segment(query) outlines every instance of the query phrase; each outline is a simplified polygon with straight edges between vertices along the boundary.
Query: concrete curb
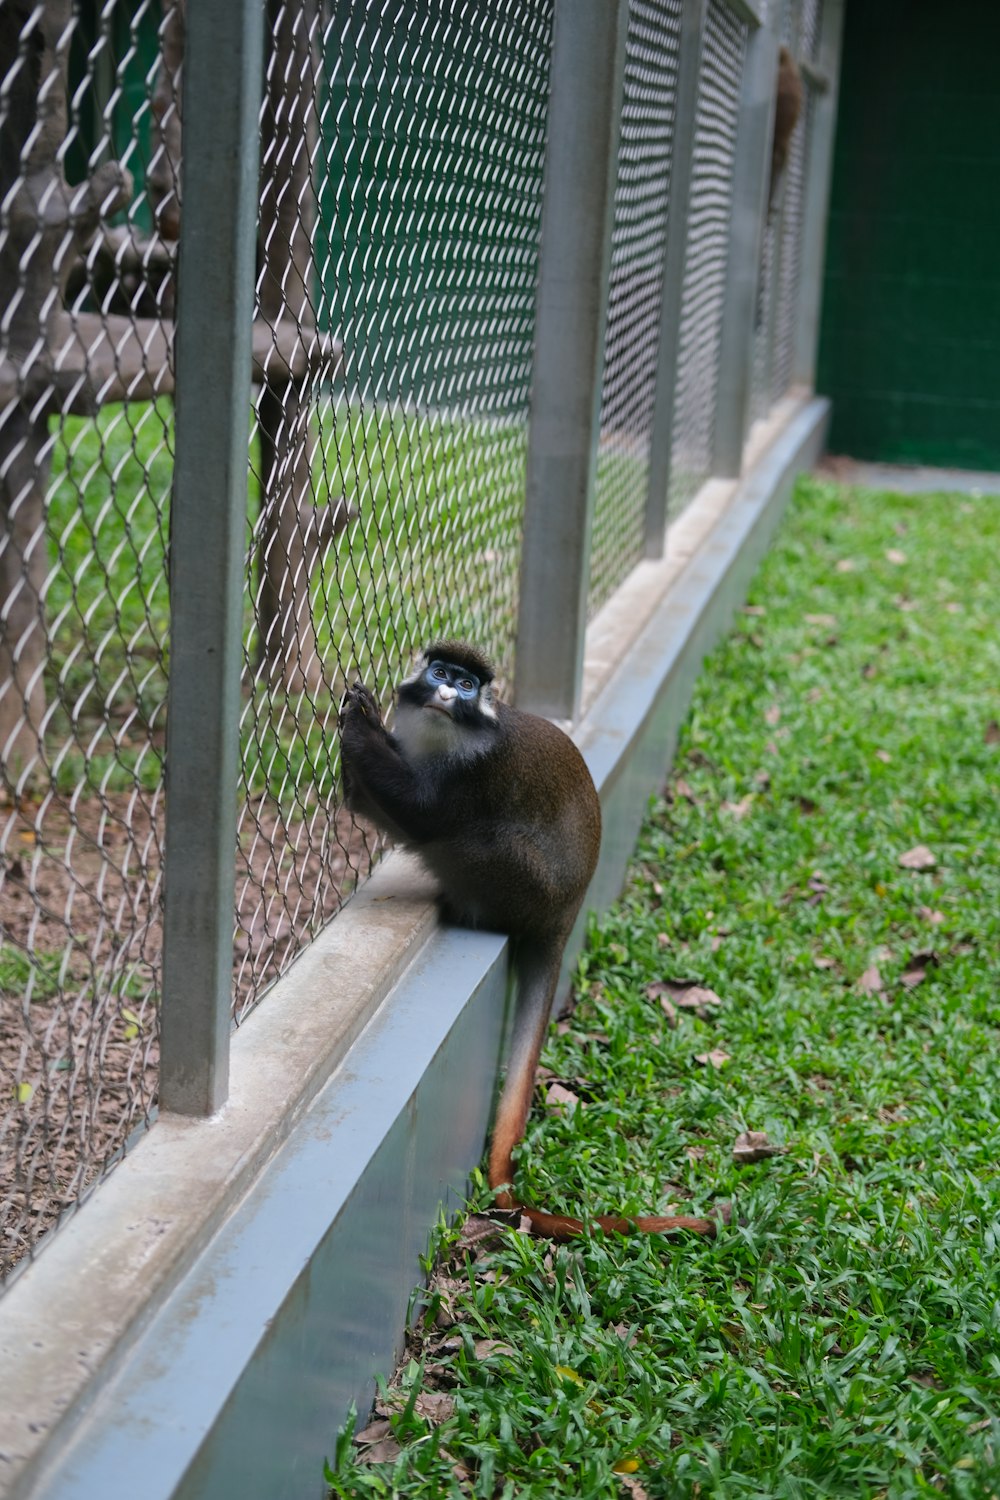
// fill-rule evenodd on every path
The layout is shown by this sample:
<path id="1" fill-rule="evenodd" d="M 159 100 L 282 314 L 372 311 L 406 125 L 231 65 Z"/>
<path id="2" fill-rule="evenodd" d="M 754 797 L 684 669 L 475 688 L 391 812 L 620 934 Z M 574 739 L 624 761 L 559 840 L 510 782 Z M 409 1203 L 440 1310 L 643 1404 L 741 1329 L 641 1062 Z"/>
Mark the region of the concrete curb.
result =
<path id="1" fill-rule="evenodd" d="M 233 1040 L 231 1103 L 208 1123 L 163 1118 L 0 1302 L 0 1385 L 8 1396 L 0 1427 L 0 1492 L 14 1500 L 171 1500 L 175 1498 L 270 1500 L 323 1495 L 322 1460 L 351 1400 L 366 1408 L 375 1372 L 393 1366 L 422 1252 L 442 1203 L 454 1206 L 484 1144 L 501 1050 L 506 990 L 505 943 L 492 935 L 436 929 L 427 887 L 408 858 L 394 854 L 274 990 Z M 717 512 L 687 556 L 639 566 L 592 628 L 606 666 L 591 673 L 588 711 L 575 732 L 603 796 L 607 834 L 590 901 L 598 909 L 616 899 L 648 798 L 662 783 L 702 657 L 726 629 L 800 472 L 821 452 L 828 403 L 805 398 L 789 404 L 783 424 L 737 485 L 708 499 Z"/>

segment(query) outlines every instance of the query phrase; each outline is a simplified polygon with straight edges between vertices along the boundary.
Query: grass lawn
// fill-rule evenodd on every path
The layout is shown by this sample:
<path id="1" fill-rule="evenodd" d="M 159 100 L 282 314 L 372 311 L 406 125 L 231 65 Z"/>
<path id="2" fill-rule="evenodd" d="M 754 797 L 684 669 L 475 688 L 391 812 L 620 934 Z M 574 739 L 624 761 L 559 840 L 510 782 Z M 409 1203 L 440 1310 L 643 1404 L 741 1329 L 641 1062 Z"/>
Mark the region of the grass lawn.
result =
<path id="1" fill-rule="evenodd" d="M 733 1201 L 735 1222 L 714 1241 L 599 1235 L 563 1248 L 482 1223 L 440 1232 L 433 1281 L 403 1367 L 360 1446 L 345 1429 L 330 1452 L 328 1477 L 336 1495 L 891 1497 L 1000 1495 L 1000 1088 L 1000 644 L 997 627 L 1000 500 L 877 494 L 806 479 L 732 634 L 704 666 L 668 787 L 650 812 L 622 902 L 596 926 L 579 969 L 576 1013 L 552 1033 L 519 1173 L 529 1201 L 570 1210 L 710 1212 L 715 1201 Z M 743 1132 L 760 1131 L 780 1153 L 737 1165 L 733 1145 Z M 554 1080 L 580 1102 L 545 1102 Z M 715 992 L 692 1009 L 689 985 Z"/>

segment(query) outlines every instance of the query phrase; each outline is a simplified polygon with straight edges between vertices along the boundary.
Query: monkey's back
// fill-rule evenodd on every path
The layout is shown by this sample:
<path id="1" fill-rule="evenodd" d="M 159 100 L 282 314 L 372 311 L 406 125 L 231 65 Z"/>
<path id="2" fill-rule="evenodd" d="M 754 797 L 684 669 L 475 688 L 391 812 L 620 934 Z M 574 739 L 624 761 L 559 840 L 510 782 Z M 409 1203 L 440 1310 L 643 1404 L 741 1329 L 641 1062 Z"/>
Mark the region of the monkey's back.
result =
<path id="1" fill-rule="evenodd" d="M 419 851 L 440 882 L 447 903 L 455 917 L 463 923 L 520 936 L 551 936 L 554 929 L 567 934 L 582 902 L 599 856 L 601 833 L 600 803 L 586 763 L 569 737 L 546 720 L 498 702 L 498 743 L 453 780 L 448 828 Z"/>

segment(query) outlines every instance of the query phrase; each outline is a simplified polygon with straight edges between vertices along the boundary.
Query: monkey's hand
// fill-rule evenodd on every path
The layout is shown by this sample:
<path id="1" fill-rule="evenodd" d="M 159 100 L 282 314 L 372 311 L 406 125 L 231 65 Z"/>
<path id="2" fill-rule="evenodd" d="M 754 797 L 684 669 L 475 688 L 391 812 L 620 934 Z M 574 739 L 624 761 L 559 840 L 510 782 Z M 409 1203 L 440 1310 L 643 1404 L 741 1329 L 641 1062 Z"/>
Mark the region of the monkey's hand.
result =
<path id="1" fill-rule="evenodd" d="M 356 728 L 365 723 L 371 727 L 383 727 L 380 707 L 373 693 L 360 682 L 355 682 L 345 693 L 340 705 L 339 716 L 342 728 L 351 722 Z"/>

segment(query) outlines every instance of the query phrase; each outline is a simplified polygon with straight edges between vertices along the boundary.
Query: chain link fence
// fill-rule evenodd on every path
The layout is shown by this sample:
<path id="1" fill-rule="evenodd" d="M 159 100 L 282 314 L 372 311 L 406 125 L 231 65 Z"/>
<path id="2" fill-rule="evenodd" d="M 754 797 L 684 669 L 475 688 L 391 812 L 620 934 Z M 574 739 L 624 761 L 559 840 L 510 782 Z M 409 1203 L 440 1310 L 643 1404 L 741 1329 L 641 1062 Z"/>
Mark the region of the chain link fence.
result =
<path id="1" fill-rule="evenodd" d="M 594 524 L 591 551 L 589 606 L 592 613 L 603 604 L 643 555 L 651 436 L 655 401 L 670 185 L 671 151 L 680 58 L 681 0 L 637 0 L 630 6 L 620 141 L 617 164 Z"/>
<path id="2" fill-rule="evenodd" d="M 361 676 L 385 705 L 412 653 L 435 634 L 468 635 L 494 654 L 503 684 L 513 683 L 553 53 L 563 0 L 266 0 L 247 525 L 231 1016 L 239 1022 L 363 879 L 378 849 L 340 806 L 335 718 L 344 683 Z M 172 600 L 183 599 L 183 580 L 170 576 L 175 320 L 185 167 L 195 170 L 199 142 L 185 140 L 182 103 L 187 20 L 184 0 L 7 0 L 0 7 L 0 1272 L 7 1273 L 96 1182 L 155 1113 L 162 969 L 165 752 Z M 713 0 L 630 0 L 610 223 L 603 365 L 595 395 L 594 519 L 584 588 L 588 613 L 600 608 L 650 548 L 651 449 L 658 439 L 670 457 L 669 514 L 677 514 L 713 472 L 713 431 L 748 8 Z M 811 200 L 807 169 L 814 84 L 792 148 L 780 208 L 764 232 L 753 340 L 752 415 L 763 415 L 792 382 L 802 231 Z M 814 62 L 821 21 L 820 0 L 785 0 L 781 34 Z M 689 192 L 674 196 L 677 143 L 693 139 Z M 664 360 L 665 308 L 673 295 L 680 313 L 675 347 Z M 694 117 L 680 119 L 683 76 L 693 79 Z"/>

